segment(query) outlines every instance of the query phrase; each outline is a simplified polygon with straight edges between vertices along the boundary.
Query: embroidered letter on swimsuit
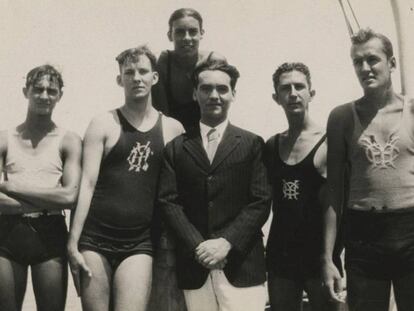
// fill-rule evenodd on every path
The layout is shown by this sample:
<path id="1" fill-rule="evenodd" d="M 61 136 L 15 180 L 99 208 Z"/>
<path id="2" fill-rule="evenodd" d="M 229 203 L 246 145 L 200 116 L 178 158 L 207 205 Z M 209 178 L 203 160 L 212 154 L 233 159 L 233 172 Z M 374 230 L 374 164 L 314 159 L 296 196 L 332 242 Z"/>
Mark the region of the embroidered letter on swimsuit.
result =
<path id="1" fill-rule="evenodd" d="M 283 179 L 282 181 L 283 183 L 283 189 L 282 187 L 284 198 L 286 198 L 289 200 L 294 200 L 292 199 L 298 200 L 299 190 L 299 180 L 289 181 L 288 182 Z"/>
<path id="2" fill-rule="evenodd" d="M 398 156 L 400 152 L 399 148 L 395 145 L 399 138 L 396 134 L 391 134 L 389 138 L 384 147 L 379 144 L 376 140 L 374 135 L 366 135 L 360 139 L 360 142 L 365 149 L 365 153 L 368 160 L 372 165 L 373 168 L 387 169 L 388 167 L 396 168 L 394 162 Z"/>
<path id="3" fill-rule="evenodd" d="M 135 147 L 133 147 L 127 159 L 127 160 L 129 164 L 129 171 L 135 170 L 135 172 L 140 172 L 142 168 L 143 171 L 147 171 L 149 167 L 148 160 L 149 156 L 153 154 L 152 149 L 148 146 L 150 145 L 150 141 L 149 141 L 144 145 L 142 145 L 138 142 L 137 141 Z"/>

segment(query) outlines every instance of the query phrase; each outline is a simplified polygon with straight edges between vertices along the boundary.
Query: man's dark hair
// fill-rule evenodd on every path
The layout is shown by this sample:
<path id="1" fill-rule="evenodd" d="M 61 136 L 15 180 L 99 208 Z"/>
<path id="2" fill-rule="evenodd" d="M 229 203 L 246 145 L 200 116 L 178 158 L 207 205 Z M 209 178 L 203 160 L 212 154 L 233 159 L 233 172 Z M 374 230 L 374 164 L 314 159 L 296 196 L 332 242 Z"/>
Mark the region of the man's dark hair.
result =
<path id="1" fill-rule="evenodd" d="M 196 89 L 198 86 L 200 73 L 204 71 L 221 71 L 227 74 L 230 78 L 230 85 L 233 91 L 234 90 L 238 79 L 240 76 L 240 74 L 236 67 L 230 65 L 225 61 L 211 60 L 207 60 L 207 61 L 200 63 L 195 69 L 192 76 L 193 87 Z"/>
<path id="2" fill-rule="evenodd" d="M 279 84 L 281 75 L 287 72 L 296 71 L 303 73 L 305 76 L 310 90 L 311 88 L 311 77 L 309 69 L 304 63 L 298 62 L 285 62 L 277 68 L 272 77 L 273 81 L 273 85 L 276 93 L 277 93 L 277 88 Z"/>
<path id="3" fill-rule="evenodd" d="M 64 85 L 61 73 L 57 70 L 51 65 L 47 64 L 46 64 L 34 68 L 30 70 L 26 76 L 26 81 L 25 85 L 27 89 L 31 86 L 32 86 L 38 82 L 43 76 L 49 76 L 49 80 L 52 81 L 57 82 L 60 91 L 61 91 Z"/>
<path id="4" fill-rule="evenodd" d="M 389 60 L 394 54 L 393 53 L 393 47 L 391 42 L 388 37 L 380 33 L 376 32 L 369 28 L 364 28 L 362 29 L 361 29 L 351 37 L 352 45 L 358 45 L 363 44 L 374 38 L 378 38 L 382 43 L 383 46 L 383 50 Z"/>
<path id="5" fill-rule="evenodd" d="M 120 69 L 125 64 L 129 62 L 138 62 L 140 57 L 144 55 L 147 56 L 150 61 L 152 69 L 153 70 L 155 70 L 156 66 L 156 57 L 150 49 L 145 45 L 140 45 L 140 46 L 133 48 L 127 49 L 122 52 L 116 57 L 116 61 L 118 62 Z"/>
<path id="6" fill-rule="evenodd" d="M 199 12 L 194 9 L 190 8 L 182 8 L 174 11 L 170 17 L 168 22 L 169 26 L 169 31 L 172 32 L 172 30 L 173 22 L 181 18 L 189 16 L 194 18 L 198 21 L 200 29 L 201 31 L 203 28 L 203 20 Z"/>

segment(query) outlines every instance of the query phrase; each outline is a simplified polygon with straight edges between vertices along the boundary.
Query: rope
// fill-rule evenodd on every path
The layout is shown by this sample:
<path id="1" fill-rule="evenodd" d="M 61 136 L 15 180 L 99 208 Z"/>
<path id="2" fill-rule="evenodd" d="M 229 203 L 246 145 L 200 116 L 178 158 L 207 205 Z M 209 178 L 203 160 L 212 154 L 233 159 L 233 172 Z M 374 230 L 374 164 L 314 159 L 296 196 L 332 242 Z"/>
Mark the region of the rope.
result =
<path id="1" fill-rule="evenodd" d="M 338 0 L 344 16 L 346 24 L 350 37 L 352 37 L 354 33 L 354 30 L 351 23 L 347 13 L 346 11 L 342 0 Z M 351 4 L 349 0 L 347 0 L 347 3 L 352 15 L 353 19 L 356 25 L 358 30 L 360 29 L 360 26 L 357 18 Z"/>

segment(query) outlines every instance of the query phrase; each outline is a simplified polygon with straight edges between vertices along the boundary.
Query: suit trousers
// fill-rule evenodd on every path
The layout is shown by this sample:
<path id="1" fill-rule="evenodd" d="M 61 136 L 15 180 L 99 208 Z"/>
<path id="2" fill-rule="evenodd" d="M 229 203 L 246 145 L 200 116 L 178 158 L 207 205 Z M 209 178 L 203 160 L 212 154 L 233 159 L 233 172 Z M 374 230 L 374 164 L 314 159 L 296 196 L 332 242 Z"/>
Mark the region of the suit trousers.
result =
<path id="1" fill-rule="evenodd" d="M 266 292 L 264 284 L 250 287 L 235 287 L 230 284 L 222 270 L 211 270 L 205 283 L 201 288 L 193 290 L 183 290 L 188 311 L 257 311 L 265 309 L 266 299 Z"/>

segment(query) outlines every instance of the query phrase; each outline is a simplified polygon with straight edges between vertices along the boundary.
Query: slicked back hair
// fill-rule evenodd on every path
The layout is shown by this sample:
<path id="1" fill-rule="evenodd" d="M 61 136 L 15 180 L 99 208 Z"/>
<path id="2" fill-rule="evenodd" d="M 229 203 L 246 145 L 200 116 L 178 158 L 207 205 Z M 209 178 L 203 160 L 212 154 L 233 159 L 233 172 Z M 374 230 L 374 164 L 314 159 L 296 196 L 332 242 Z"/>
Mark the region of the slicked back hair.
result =
<path id="1" fill-rule="evenodd" d="M 199 76 L 201 72 L 208 71 L 221 71 L 227 74 L 230 78 L 230 86 L 234 92 L 237 81 L 240 76 L 240 74 L 236 67 L 228 64 L 226 61 L 211 60 L 207 60 L 207 61 L 200 63 L 195 69 L 192 76 L 193 85 L 194 89 L 197 89 L 199 81 Z"/>
<path id="2" fill-rule="evenodd" d="M 309 69 L 304 63 L 298 62 L 285 62 L 277 68 L 272 77 L 273 81 L 273 84 L 275 92 L 277 93 L 277 88 L 280 82 L 280 76 L 285 73 L 287 72 L 296 71 L 303 73 L 305 76 L 310 90 L 312 85 L 311 82 L 311 77 Z"/>
<path id="3" fill-rule="evenodd" d="M 199 12 L 192 8 L 182 8 L 174 11 L 170 17 L 168 22 L 169 26 L 169 31 L 172 32 L 173 22 L 181 18 L 189 16 L 194 18 L 198 21 L 200 29 L 201 31 L 203 28 L 203 20 Z"/>
<path id="4" fill-rule="evenodd" d="M 156 67 L 156 57 L 152 51 L 145 45 L 140 45 L 140 46 L 133 48 L 127 49 L 122 52 L 115 58 L 118 63 L 121 71 L 121 67 L 129 62 L 133 62 L 134 63 L 139 61 L 139 57 L 144 56 L 142 55 L 147 56 L 150 61 L 152 70 L 154 71 Z"/>
<path id="5" fill-rule="evenodd" d="M 38 82 L 43 76 L 49 76 L 49 80 L 52 81 L 57 82 L 57 83 L 61 92 L 64 85 L 61 73 L 55 68 L 52 65 L 46 64 L 34 68 L 30 70 L 26 76 L 26 81 L 25 85 L 27 89 L 31 86 L 32 86 Z"/>
<path id="6" fill-rule="evenodd" d="M 362 29 L 361 29 L 351 37 L 352 45 L 358 45 L 363 44 L 374 38 L 375 38 L 379 39 L 382 43 L 383 47 L 383 50 L 389 60 L 394 54 L 393 51 L 393 47 L 391 42 L 388 37 L 380 33 L 378 33 L 369 28 L 364 28 Z"/>

